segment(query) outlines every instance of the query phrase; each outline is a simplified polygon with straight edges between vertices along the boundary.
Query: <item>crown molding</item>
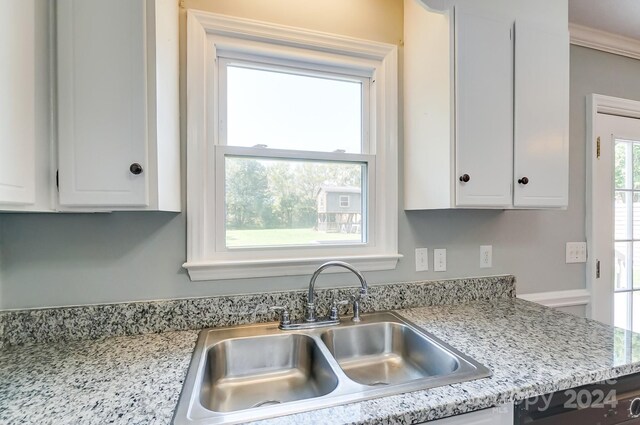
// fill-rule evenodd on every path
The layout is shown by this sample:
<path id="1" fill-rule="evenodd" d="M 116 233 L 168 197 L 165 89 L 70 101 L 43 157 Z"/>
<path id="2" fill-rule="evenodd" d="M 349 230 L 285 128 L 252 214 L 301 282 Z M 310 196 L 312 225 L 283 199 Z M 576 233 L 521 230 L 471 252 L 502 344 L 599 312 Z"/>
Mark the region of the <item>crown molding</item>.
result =
<path id="1" fill-rule="evenodd" d="M 635 39 L 603 31 L 580 25 L 569 23 L 570 39 L 571 44 L 611 53 L 636 59 L 640 59 L 640 40 Z"/>

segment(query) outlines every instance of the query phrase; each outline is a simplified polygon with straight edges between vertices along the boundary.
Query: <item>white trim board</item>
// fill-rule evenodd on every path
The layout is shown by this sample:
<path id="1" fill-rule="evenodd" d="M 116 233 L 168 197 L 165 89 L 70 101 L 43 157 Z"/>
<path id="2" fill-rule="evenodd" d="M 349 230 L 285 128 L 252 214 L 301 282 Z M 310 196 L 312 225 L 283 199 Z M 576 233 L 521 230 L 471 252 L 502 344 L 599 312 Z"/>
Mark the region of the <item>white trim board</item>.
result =
<path id="1" fill-rule="evenodd" d="M 585 225 L 588 257 L 586 267 L 586 285 L 592 296 L 592 300 L 587 311 L 587 317 L 607 323 L 612 323 L 613 315 L 609 292 L 606 285 L 599 284 L 598 265 L 598 258 L 607 254 L 597 252 L 602 242 L 598 241 L 598 229 L 596 225 L 600 218 L 594 216 L 593 204 L 595 197 L 594 173 L 598 170 L 597 143 L 597 136 L 595 128 L 598 113 L 627 117 L 640 118 L 640 102 L 631 100 L 596 94 L 591 94 L 586 97 L 586 180 L 585 207 L 586 205 Z M 606 274 L 607 270 L 600 271 Z"/>
<path id="2" fill-rule="evenodd" d="M 591 301 L 591 293 L 586 289 L 578 289 L 574 290 L 555 291 L 537 293 L 521 294 L 517 295 L 518 298 L 544 305 L 545 306 L 554 308 L 576 306 L 587 306 Z"/>
<path id="3" fill-rule="evenodd" d="M 569 23 L 570 39 L 571 44 L 611 53 L 636 59 L 640 59 L 640 40 L 630 38 L 580 25 Z"/>
<path id="4" fill-rule="evenodd" d="M 397 136 L 398 132 L 397 71 L 397 45 L 374 42 L 256 21 L 192 10 L 187 10 L 187 17 L 187 211 L 187 260 L 184 264 L 192 281 L 248 278 L 271 276 L 307 275 L 328 258 L 347 260 L 363 271 L 394 269 L 402 256 L 398 251 L 398 202 L 396 190 L 384 190 L 385 187 L 397 188 Z M 369 160 L 370 208 L 369 212 L 370 233 L 366 243 L 357 244 L 280 247 L 276 249 L 249 249 L 227 250 L 223 240 L 217 239 L 224 226 L 224 210 L 216 199 L 221 192 L 220 184 L 223 180 L 222 153 L 231 149 L 221 139 L 220 122 L 223 111 L 217 104 L 216 96 L 220 96 L 219 59 L 230 55 L 238 59 L 264 56 L 269 64 L 287 66 L 306 64 L 315 71 L 340 69 L 353 76 L 366 76 L 377 84 L 369 91 L 368 101 L 375 110 L 376 121 L 369 123 L 375 157 Z M 283 150 L 271 150 L 271 155 L 287 156 Z"/>

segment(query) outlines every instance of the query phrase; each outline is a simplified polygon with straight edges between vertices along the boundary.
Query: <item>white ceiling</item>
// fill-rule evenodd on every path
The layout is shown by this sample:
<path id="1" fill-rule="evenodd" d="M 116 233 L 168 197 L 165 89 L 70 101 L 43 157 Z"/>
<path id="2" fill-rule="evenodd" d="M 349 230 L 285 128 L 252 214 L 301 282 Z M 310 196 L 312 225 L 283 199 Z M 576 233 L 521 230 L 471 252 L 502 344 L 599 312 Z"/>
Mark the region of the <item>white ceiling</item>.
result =
<path id="1" fill-rule="evenodd" d="M 640 40 L 640 0 L 569 0 L 569 22 Z"/>

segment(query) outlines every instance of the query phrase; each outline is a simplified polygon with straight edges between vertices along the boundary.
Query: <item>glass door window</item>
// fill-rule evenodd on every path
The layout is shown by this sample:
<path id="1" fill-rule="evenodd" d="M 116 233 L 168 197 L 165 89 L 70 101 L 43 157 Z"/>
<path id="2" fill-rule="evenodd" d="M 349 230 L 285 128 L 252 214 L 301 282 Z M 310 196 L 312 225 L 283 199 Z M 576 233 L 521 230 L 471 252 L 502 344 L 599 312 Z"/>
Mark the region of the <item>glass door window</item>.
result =
<path id="1" fill-rule="evenodd" d="M 613 262 L 614 298 L 614 325 L 640 333 L 640 141 L 620 139 L 614 139 L 614 146 L 614 239 L 614 258 Z"/>

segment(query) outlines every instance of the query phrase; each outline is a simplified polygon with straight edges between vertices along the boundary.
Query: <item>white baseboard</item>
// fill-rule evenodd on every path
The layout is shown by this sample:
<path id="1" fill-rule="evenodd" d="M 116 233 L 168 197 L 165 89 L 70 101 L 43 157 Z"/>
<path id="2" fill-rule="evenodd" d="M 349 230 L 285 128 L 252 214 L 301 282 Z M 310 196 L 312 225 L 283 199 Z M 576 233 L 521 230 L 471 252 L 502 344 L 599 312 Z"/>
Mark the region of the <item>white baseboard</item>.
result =
<path id="1" fill-rule="evenodd" d="M 569 290 L 522 294 L 518 294 L 517 297 L 526 300 L 538 303 L 548 307 L 556 308 L 560 307 L 581 306 L 585 306 L 589 304 L 591 300 L 590 292 L 586 289 L 578 289 L 574 290 Z"/>

